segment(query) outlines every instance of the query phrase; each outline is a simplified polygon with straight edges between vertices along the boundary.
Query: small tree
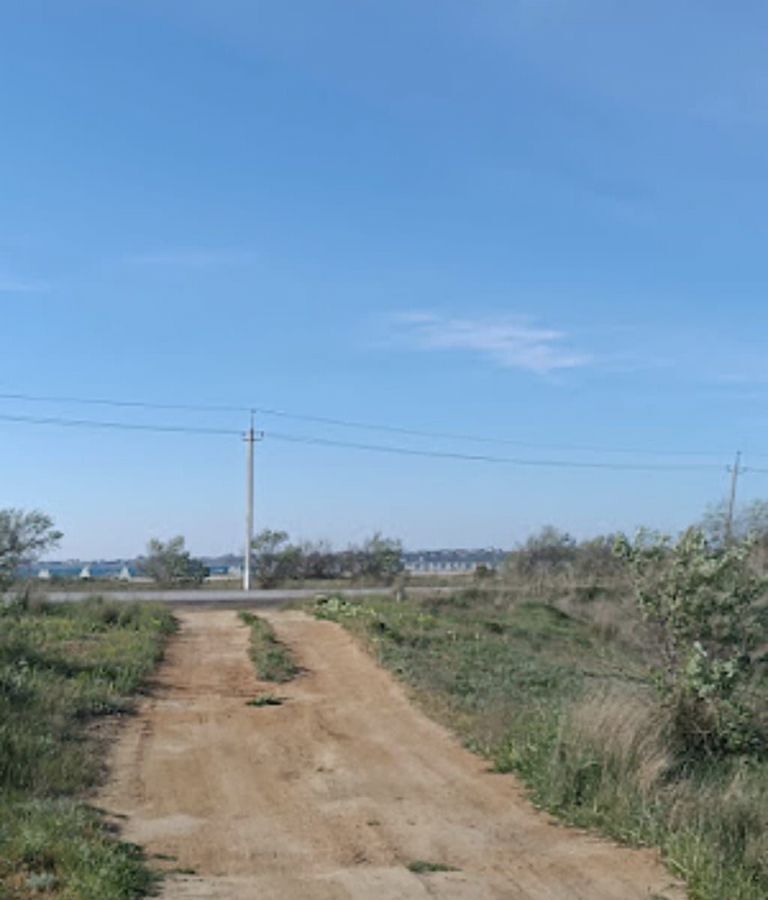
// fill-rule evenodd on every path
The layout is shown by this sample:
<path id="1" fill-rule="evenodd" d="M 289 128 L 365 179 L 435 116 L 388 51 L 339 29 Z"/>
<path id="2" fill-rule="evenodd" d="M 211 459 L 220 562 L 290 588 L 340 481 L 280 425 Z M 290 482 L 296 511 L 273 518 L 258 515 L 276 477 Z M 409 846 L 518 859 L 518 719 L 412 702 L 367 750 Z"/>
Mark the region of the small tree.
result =
<path id="1" fill-rule="evenodd" d="M 387 584 L 391 583 L 404 567 L 402 557 L 403 551 L 402 544 L 399 540 L 385 537 L 380 533 L 376 532 L 364 542 L 358 553 L 358 569 L 357 574 L 363 577 L 383 580 Z"/>
<path id="2" fill-rule="evenodd" d="M 320 541 L 316 543 L 306 542 L 301 545 L 301 578 L 326 579 L 339 577 L 341 569 L 341 559 L 340 554 L 335 553 L 329 543 L 324 541 Z"/>
<path id="3" fill-rule="evenodd" d="M 618 558 L 614 551 L 617 536 L 609 534 L 595 537 L 581 542 L 577 545 L 574 561 L 574 571 L 577 577 L 594 582 L 602 582 L 611 580 L 623 574 L 625 570 L 625 566 L 622 560 Z"/>
<path id="4" fill-rule="evenodd" d="M 510 573 L 525 576 L 541 576 L 570 571 L 577 556 L 577 543 L 571 535 L 552 526 L 545 526 L 536 534 L 530 536 L 524 544 L 510 554 L 505 562 L 505 567 Z"/>
<path id="5" fill-rule="evenodd" d="M 633 544 L 622 536 L 617 541 L 617 552 L 629 565 L 640 610 L 653 631 L 659 660 L 654 670 L 660 694 L 671 711 L 673 730 L 681 751 L 692 756 L 753 750 L 762 743 L 748 693 L 757 669 L 756 650 L 766 638 L 765 613 L 760 601 L 767 587 L 749 564 L 751 541 L 718 547 L 712 545 L 700 529 L 690 529 L 675 543 L 669 537 L 642 533 Z"/>
<path id="6" fill-rule="evenodd" d="M 148 556 L 141 561 L 140 570 L 159 584 L 177 586 L 202 584 L 209 571 L 201 560 L 192 557 L 185 547 L 185 538 L 179 535 L 165 542 L 153 538 L 148 545 Z"/>
<path id="7" fill-rule="evenodd" d="M 0 510 L 0 592 L 7 590 L 16 579 L 19 567 L 23 564 L 32 562 L 47 550 L 57 545 L 62 537 L 62 533 L 54 529 L 52 519 L 41 511 L 25 511 L 10 508 Z"/>
<path id="8" fill-rule="evenodd" d="M 252 543 L 252 558 L 260 586 L 264 588 L 269 588 L 290 577 L 297 577 L 301 570 L 301 549 L 288 543 L 289 539 L 288 533 L 284 531 L 265 529 L 255 536 Z"/>

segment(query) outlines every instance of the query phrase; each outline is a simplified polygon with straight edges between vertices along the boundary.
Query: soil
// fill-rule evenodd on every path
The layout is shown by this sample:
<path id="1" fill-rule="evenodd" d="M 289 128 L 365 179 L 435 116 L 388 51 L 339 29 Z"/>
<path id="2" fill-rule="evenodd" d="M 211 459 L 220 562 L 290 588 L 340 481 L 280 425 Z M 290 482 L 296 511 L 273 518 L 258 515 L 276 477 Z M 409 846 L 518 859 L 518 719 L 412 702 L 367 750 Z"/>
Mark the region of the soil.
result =
<path id="1" fill-rule="evenodd" d="M 290 646 L 305 672 L 287 685 L 259 683 L 248 655 L 249 632 L 232 610 L 180 612 L 181 630 L 171 641 L 152 692 L 120 734 L 110 758 L 111 777 L 97 802 L 114 816 L 124 839 L 139 843 L 169 871 L 162 897 L 234 900 L 406 900 L 431 897 L 460 900 L 681 900 L 686 896 L 652 852 L 628 849 L 557 824 L 532 807 L 515 777 L 488 772 L 487 764 L 414 706 L 401 685 L 386 672 L 339 626 L 290 611 L 267 613 L 280 639 Z M 280 705 L 248 706 L 248 702 L 268 693 L 283 699 Z"/>

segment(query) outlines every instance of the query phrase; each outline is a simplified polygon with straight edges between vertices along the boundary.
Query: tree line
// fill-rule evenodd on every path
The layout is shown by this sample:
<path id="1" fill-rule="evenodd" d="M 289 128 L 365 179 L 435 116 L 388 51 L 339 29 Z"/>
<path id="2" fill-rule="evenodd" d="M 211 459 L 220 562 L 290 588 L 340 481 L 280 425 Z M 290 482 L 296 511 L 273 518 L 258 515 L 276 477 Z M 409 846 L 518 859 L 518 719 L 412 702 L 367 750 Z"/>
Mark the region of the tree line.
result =
<path id="1" fill-rule="evenodd" d="M 259 586 L 267 588 L 291 581 L 343 579 L 353 581 L 365 581 L 389 584 L 403 568 L 401 542 L 376 532 L 358 545 L 351 545 L 342 550 L 335 550 L 326 542 L 292 542 L 287 532 L 267 529 L 256 535 L 251 548 L 251 563 Z M 41 511 L 0 510 L 0 592 L 8 590 L 17 577 L 21 567 L 32 562 L 57 546 L 62 537 L 49 516 Z M 209 569 L 202 560 L 193 556 L 186 548 L 185 538 L 180 535 L 165 541 L 155 538 L 149 541 L 146 555 L 138 559 L 139 572 L 161 586 L 176 587 L 201 585 L 209 574 Z"/>
<path id="2" fill-rule="evenodd" d="M 266 529 L 255 536 L 251 550 L 252 568 L 259 586 L 267 588 L 286 582 L 312 580 L 342 580 L 391 583 L 403 569 L 402 542 L 376 532 L 359 544 L 338 550 L 325 541 L 311 542 L 293 542 L 286 531 Z M 626 562 L 613 551 L 618 535 L 610 534 L 579 541 L 565 531 L 547 525 L 508 554 L 501 574 L 512 578 L 541 579 L 556 575 L 567 575 L 586 582 L 612 578 L 626 574 Z M 56 547 L 62 536 L 44 512 L 0 508 L 0 590 L 7 590 L 20 567 Z M 155 538 L 149 541 L 146 555 L 139 559 L 140 572 L 162 586 L 192 586 L 201 584 L 209 574 L 207 566 L 187 550 L 183 535 L 165 541 Z M 735 517 L 730 533 L 734 541 L 750 541 L 750 558 L 768 569 L 768 501 L 758 500 L 742 508 Z M 728 533 L 726 505 L 720 504 L 709 508 L 697 527 L 714 550 L 725 547 Z M 482 566 L 477 573 L 480 578 L 499 574 Z"/>

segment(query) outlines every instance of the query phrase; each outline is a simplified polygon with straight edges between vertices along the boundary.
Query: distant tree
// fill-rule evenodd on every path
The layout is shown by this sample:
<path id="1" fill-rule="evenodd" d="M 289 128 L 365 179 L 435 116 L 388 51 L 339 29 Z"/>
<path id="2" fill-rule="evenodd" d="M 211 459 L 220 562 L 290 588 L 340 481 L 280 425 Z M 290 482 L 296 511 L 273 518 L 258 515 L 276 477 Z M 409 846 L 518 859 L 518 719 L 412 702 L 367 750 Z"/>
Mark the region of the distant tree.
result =
<path id="1" fill-rule="evenodd" d="M 288 532 L 277 530 L 265 529 L 255 536 L 252 543 L 252 558 L 257 576 L 261 587 L 269 588 L 290 577 L 296 577 L 296 572 L 300 571 L 301 555 L 300 549 L 288 543 L 289 537 Z"/>
<path id="2" fill-rule="evenodd" d="M 185 547 L 185 540 L 183 536 L 177 536 L 165 542 L 153 538 L 148 545 L 148 555 L 140 563 L 140 571 L 162 585 L 200 585 L 208 574 L 207 568 L 201 560 L 192 557 Z"/>
<path id="3" fill-rule="evenodd" d="M 402 557 L 403 551 L 402 544 L 399 540 L 385 537 L 381 533 L 377 532 L 367 539 L 357 552 L 357 575 L 364 577 L 382 580 L 386 583 L 391 583 L 404 567 Z"/>
<path id="4" fill-rule="evenodd" d="M 267 588 L 288 580 L 311 578 L 358 578 L 375 579 L 390 584 L 403 568 L 401 543 L 397 540 L 384 537 L 377 532 L 360 546 L 354 546 L 337 553 L 326 542 L 296 544 L 290 543 L 288 532 L 267 529 L 255 536 L 252 546 L 252 560 L 260 585 Z"/>
<path id="5" fill-rule="evenodd" d="M 759 499 L 739 508 L 734 516 L 732 535 L 733 540 L 738 541 L 750 538 L 758 544 L 768 545 L 768 501 Z M 716 546 L 723 546 L 726 541 L 728 509 L 728 504 L 724 501 L 707 508 L 701 522 L 700 527 L 710 543 Z"/>
<path id="6" fill-rule="evenodd" d="M 523 545 L 509 555 L 506 562 L 506 568 L 513 573 L 526 576 L 549 574 L 570 570 L 577 557 L 577 543 L 571 535 L 552 526 L 545 526 L 537 534 L 530 536 Z"/>
<path id="7" fill-rule="evenodd" d="M 316 543 L 306 542 L 301 545 L 301 577 L 309 579 L 328 579 L 340 577 L 341 567 L 340 555 L 334 552 L 329 544 L 323 540 Z"/>
<path id="8" fill-rule="evenodd" d="M 616 535 L 608 534 L 580 542 L 577 546 L 574 561 L 574 569 L 577 575 L 582 579 L 595 581 L 614 577 L 626 572 L 626 566 L 625 561 L 619 558 L 615 552 Z"/>
<path id="9" fill-rule="evenodd" d="M 32 562 L 42 553 L 58 544 L 62 537 L 62 533 L 54 529 L 52 519 L 41 511 L 25 511 L 10 508 L 0 510 L 0 591 L 6 591 L 16 578 L 19 567 L 23 564 Z"/>

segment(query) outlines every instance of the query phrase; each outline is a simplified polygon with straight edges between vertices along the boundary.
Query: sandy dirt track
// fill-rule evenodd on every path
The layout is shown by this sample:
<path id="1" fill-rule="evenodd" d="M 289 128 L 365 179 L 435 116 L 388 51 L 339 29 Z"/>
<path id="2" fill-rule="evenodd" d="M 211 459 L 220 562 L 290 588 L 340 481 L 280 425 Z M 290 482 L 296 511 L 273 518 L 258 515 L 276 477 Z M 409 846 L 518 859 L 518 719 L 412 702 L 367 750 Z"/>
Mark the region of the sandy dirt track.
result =
<path id="1" fill-rule="evenodd" d="M 232 610 L 181 612 L 182 631 L 171 641 L 153 693 L 121 733 L 111 758 L 111 779 L 97 801 L 116 816 L 125 838 L 143 844 L 150 853 L 173 857 L 172 867 L 194 870 L 195 874 L 169 876 L 163 897 L 239 900 L 404 900 L 433 897 L 449 900 L 679 900 L 685 895 L 651 853 L 628 850 L 554 824 L 530 806 L 513 777 L 489 773 L 485 763 L 462 748 L 452 736 L 413 707 L 402 688 L 338 626 L 289 611 L 268 614 L 281 639 L 291 646 L 307 673 L 277 690 L 257 681 L 247 654 L 248 632 Z M 457 871 L 415 875 L 406 866 L 417 859 L 456 867 Z M 246 702 L 265 691 L 287 698 L 282 706 L 253 708 Z"/>

